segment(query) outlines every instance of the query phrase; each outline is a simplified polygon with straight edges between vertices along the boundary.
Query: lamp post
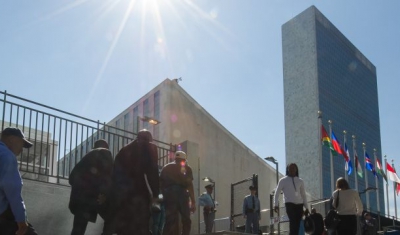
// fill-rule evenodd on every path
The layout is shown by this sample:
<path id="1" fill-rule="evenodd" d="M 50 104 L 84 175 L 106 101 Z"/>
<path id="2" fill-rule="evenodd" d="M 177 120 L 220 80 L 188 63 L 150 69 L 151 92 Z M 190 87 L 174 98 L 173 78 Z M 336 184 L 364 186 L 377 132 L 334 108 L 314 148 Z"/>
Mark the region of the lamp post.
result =
<path id="1" fill-rule="evenodd" d="M 267 161 L 269 161 L 275 164 L 276 166 L 276 183 L 278 186 L 279 178 L 278 166 L 278 162 L 273 156 L 269 156 L 265 158 L 263 158 Z M 272 220 L 273 218 L 273 207 L 272 209 L 273 204 L 271 202 L 270 214 Z M 272 222 L 271 224 L 271 228 L 270 229 L 272 234 L 274 231 L 274 226 Z M 278 234 L 280 234 L 280 224 L 278 219 Z M 278 212 L 278 216 L 279 218 L 279 214 Z M 272 196 L 271 197 L 272 199 Z M 278 211 L 279 213 L 279 210 Z"/>
<path id="2" fill-rule="evenodd" d="M 271 156 L 264 158 L 264 159 L 273 163 L 276 165 L 276 182 L 278 185 L 279 179 L 278 165 L 278 161 L 272 156 Z"/>
<path id="3" fill-rule="evenodd" d="M 137 121 L 136 133 L 138 133 L 140 128 L 139 129 L 140 121 L 147 122 L 155 126 L 156 125 L 160 124 L 162 122 L 158 120 L 157 119 L 146 116 L 142 117 L 141 116 L 137 116 L 136 122 Z"/>

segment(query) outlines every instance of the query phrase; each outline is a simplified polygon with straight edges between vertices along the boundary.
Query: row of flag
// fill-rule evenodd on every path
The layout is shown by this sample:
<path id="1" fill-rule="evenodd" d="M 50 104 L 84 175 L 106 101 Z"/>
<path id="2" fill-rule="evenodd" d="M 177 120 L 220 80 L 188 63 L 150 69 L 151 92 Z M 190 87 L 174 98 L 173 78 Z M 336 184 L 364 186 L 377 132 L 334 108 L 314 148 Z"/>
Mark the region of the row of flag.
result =
<path id="1" fill-rule="evenodd" d="M 332 130 L 330 137 L 323 125 L 321 125 L 321 136 L 322 144 L 330 149 L 333 156 L 342 155 L 346 163 L 344 168 L 349 176 L 353 171 L 353 167 L 348 148 L 346 142 L 344 142 L 344 149 L 336 137 Z M 377 172 L 371 160 L 366 150 L 364 154 L 365 161 L 365 165 L 366 169 L 372 172 L 376 178 L 377 176 L 378 178 L 377 171 L 388 183 L 388 179 L 396 183 L 396 194 L 399 195 L 400 193 L 400 179 L 397 174 L 394 168 L 390 164 L 386 163 L 387 177 L 381 163 L 377 157 L 376 160 L 376 166 Z M 354 148 L 354 159 L 355 163 L 354 165 L 355 171 L 359 177 L 363 178 L 363 173 L 361 165 L 358 159 L 359 159 L 356 151 Z"/>

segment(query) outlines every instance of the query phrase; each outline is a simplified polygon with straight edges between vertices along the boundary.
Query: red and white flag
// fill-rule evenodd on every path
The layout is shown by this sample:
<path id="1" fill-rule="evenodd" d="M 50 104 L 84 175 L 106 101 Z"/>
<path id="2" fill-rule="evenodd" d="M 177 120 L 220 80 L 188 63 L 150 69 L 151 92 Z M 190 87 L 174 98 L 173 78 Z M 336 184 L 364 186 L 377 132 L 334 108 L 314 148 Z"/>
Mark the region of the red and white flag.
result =
<path id="1" fill-rule="evenodd" d="M 395 182 L 400 183 L 400 180 L 396 173 L 395 169 L 393 169 L 393 168 L 388 162 L 387 165 L 387 177 L 391 180 Z"/>

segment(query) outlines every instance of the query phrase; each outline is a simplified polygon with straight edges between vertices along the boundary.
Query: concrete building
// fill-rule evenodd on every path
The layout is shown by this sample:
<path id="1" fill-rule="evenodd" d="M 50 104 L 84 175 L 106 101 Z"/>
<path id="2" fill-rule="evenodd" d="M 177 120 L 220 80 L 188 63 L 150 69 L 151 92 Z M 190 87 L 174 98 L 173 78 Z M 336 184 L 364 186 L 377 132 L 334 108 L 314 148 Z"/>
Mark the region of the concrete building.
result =
<path id="1" fill-rule="evenodd" d="M 269 165 L 235 137 L 214 118 L 179 85 L 177 80 L 166 79 L 161 83 L 110 121 L 107 125 L 114 126 L 126 130 L 135 132 L 139 129 L 145 128 L 151 131 L 154 138 L 167 143 L 182 144 L 182 149 L 188 153 L 188 161 L 193 170 L 195 194 L 199 194 L 205 191 L 204 187 L 207 182 L 202 182 L 203 178 L 208 177 L 216 181 L 216 199 L 219 203 L 216 219 L 225 218 L 225 221 L 230 216 L 231 184 L 247 178 L 254 174 L 258 174 L 260 200 L 263 208 L 269 208 L 269 195 L 276 186 L 276 170 Z M 203 220 L 202 209 L 198 207 L 198 211 L 192 217 L 192 231 L 197 234 L 199 222 Z M 153 117 L 161 122 L 157 125 L 152 125 L 147 122 L 142 122 L 138 117 Z M 264 225 L 269 224 L 269 216 L 265 215 L 260 223 Z"/>
<path id="2" fill-rule="evenodd" d="M 354 165 L 353 155 L 355 149 L 358 154 L 361 166 L 365 167 L 364 150 L 371 156 L 371 162 L 375 165 L 374 154 L 382 163 L 376 67 L 315 7 L 311 6 L 282 26 L 284 97 L 286 154 L 286 162 L 296 162 L 300 169 L 300 176 L 306 181 L 307 189 L 314 199 L 328 198 L 332 195 L 330 154 L 327 147 L 322 147 L 320 139 L 321 122 L 329 132 L 328 120 L 332 121 L 331 127 L 339 141 L 343 144 L 346 135 L 351 159 Z M 366 210 L 385 212 L 382 176 L 378 178 L 377 191 L 370 191 L 366 194 L 361 195 Z M 359 177 L 357 186 L 354 172 L 348 177 L 351 187 L 361 191 L 367 187 L 376 187 L 375 178 L 372 173 L 364 171 L 364 178 Z M 342 156 L 333 157 L 334 183 L 338 177 L 345 177 L 345 162 Z M 317 111 L 322 111 L 322 119 L 318 118 Z M 353 151 L 352 135 L 355 135 Z"/>
<path id="3" fill-rule="evenodd" d="M 161 83 L 107 123 L 96 122 L 91 124 L 79 124 L 83 121 L 62 117 L 54 117 L 54 121 L 45 122 L 45 129 L 57 130 L 49 134 L 36 132 L 30 127 L 31 133 L 24 133 L 34 139 L 44 139 L 48 142 L 54 142 L 54 146 L 48 146 L 47 153 L 54 152 L 52 160 L 48 160 L 37 163 L 47 167 L 52 166 L 50 175 L 55 177 L 57 184 L 48 184 L 49 180 L 43 180 L 39 182 L 31 177 L 24 177 L 23 197 L 26 203 L 28 218 L 40 234 L 69 234 L 72 227 L 73 216 L 68 209 L 70 190 L 67 180 L 71 168 L 85 153 L 91 149 L 94 141 L 99 138 L 105 138 L 110 143 L 110 149 L 115 155 L 128 139 L 134 138 L 136 131 L 145 128 L 152 132 L 154 139 L 167 143 L 155 142 L 161 148 L 165 148 L 167 153 L 178 144 L 188 155 L 188 163 L 193 168 L 195 193 L 197 197 L 205 191 L 204 186 L 209 183 L 202 180 L 207 177 L 215 181 L 215 197 L 218 204 L 216 218 L 216 230 L 230 230 L 231 200 L 231 184 L 250 178 L 254 174 L 258 174 L 259 195 L 262 209 L 269 209 L 269 195 L 276 186 L 276 170 L 242 143 L 217 121 L 180 86 L 176 80 L 166 79 Z M 204 233 L 200 229 L 203 218 L 201 207 L 197 206 L 197 211 L 192 216 L 192 234 Z M 86 234 L 99 234 L 103 225 L 100 217 L 96 224 L 89 224 Z M 235 204 L 241 206 L 245 195 L 249 194 L 248 186 L 243 186 L 235 200 Z M 270 224 L 269 212 L 263 211 L 261 225 L 266 226 Z M 154 126 L 144 121 L 144 117 L 150 117 L 160 120 L 160 124 Z M 161 164 L 166 164 L 169 160 L 169 154 Z M 241 221 L 235 225 L 243 225 Z M 20 173 L 25 174 L 23 168 Z M 44 148 L 35 148 L 39 150 Z"/>

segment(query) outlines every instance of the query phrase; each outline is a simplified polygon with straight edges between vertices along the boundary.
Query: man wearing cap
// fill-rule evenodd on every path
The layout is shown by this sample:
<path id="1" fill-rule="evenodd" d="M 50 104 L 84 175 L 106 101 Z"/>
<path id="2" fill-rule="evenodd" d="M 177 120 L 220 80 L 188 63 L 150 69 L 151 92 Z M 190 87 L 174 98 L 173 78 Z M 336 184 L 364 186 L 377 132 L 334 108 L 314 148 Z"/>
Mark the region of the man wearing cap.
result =
<path id="1" fill-rule="evenodd" d="M 212 232 L 216 209 L 215 208 L 215 202 L 213 198 L 212 197 L 214 186 L 213 184 L 209 184 L 205 186 L 205 188 L 207 192 L 204 192 L 199 198 L 199 205 L 203 207 L 203 211 L 205 227 L 205 231 L 206 233 L 210 233 Z"/>
<path id="2" fill-rule="evenodd" d="M 108 206 L 110 206 L 110 195 L 112 183 L 112 178 L 113 160 L 108 144 L 105 140 L 101 139 L 96 141 L 94 144 L 94 149 L 87 153 L 74 167 L 69 177 L 69 183 L 71 186 L 71 192 L 69 206 L 70 211 L 74 216 L 73 227 L 71 235 L 82 235 L 85 233 L 88 222 L 96 223 L 97 215 L 98 213 L 104 220 L 103 235 L 111 235 L 112 233 L 111 217 Z"/>
<path id="3" fill-rule="evenodd" d="M 18 168 L 17 156 L 22 152 L 23 148 L 30 148 L 33 144 L 27 140 L 21 130 L 17 128 L 9 127 L 3 130 L 1 134 L 0 149 L 0 234 L 5 235 L 37 235 L 37 234 L 31 225 L 27 222 L 25 206 L 21 193 L 22 193 L 22 180 Z"/>
<path id="4" fill-rule="evenodd" d="M 115 227 L 118 235 L 146 235 L 150 234 L 149 225 L 151 214 L 149 209 L 152 203 L 158 201 L 159 190 L 158 155 L 157 146 L 152 143 L 152 135 L 148 130 L 143 129 L 139 131 L 136 139 L 122 148 L 115 157 L 113 173 L 113 188 L 114 200 L 116 211 Z"/>
<path id="5" fill-rule="evenodd" d="M 196 208 L 196 202 L 194 197 L 192 169 L 188 165 L 186 159 L 186 153 L 182 151 L 177 151 L 175 154 L 175 161 L 168 164 L 163 167 L 160 177 L 160 185 L 164 198 L 166 214 L 166 220 L 163 235 L 175 235 L 179 234 L 179 214 L 181 215 L 182 223 L 182 235 L 189 235 L 190 233 L 191 225 L 190 212 L 195 212 Z M 189 197 L 190 199 L 190 205 L 189 202 Z"/>
<path id="6" fill-rule="evenodd" d="M 243 206 L 243 213 L 244 217 L 246 220 L 245 228 L 245 232 L 248 233 L 258 234 L 259 232 L 259 220 L 261 219 L 260 208 L 260 202 L 256 194 L 257 190 L 255 186 L 254 187 L 253 185 L 249 187 L 251 194 L 246 196 L 244 199 Z"/>

